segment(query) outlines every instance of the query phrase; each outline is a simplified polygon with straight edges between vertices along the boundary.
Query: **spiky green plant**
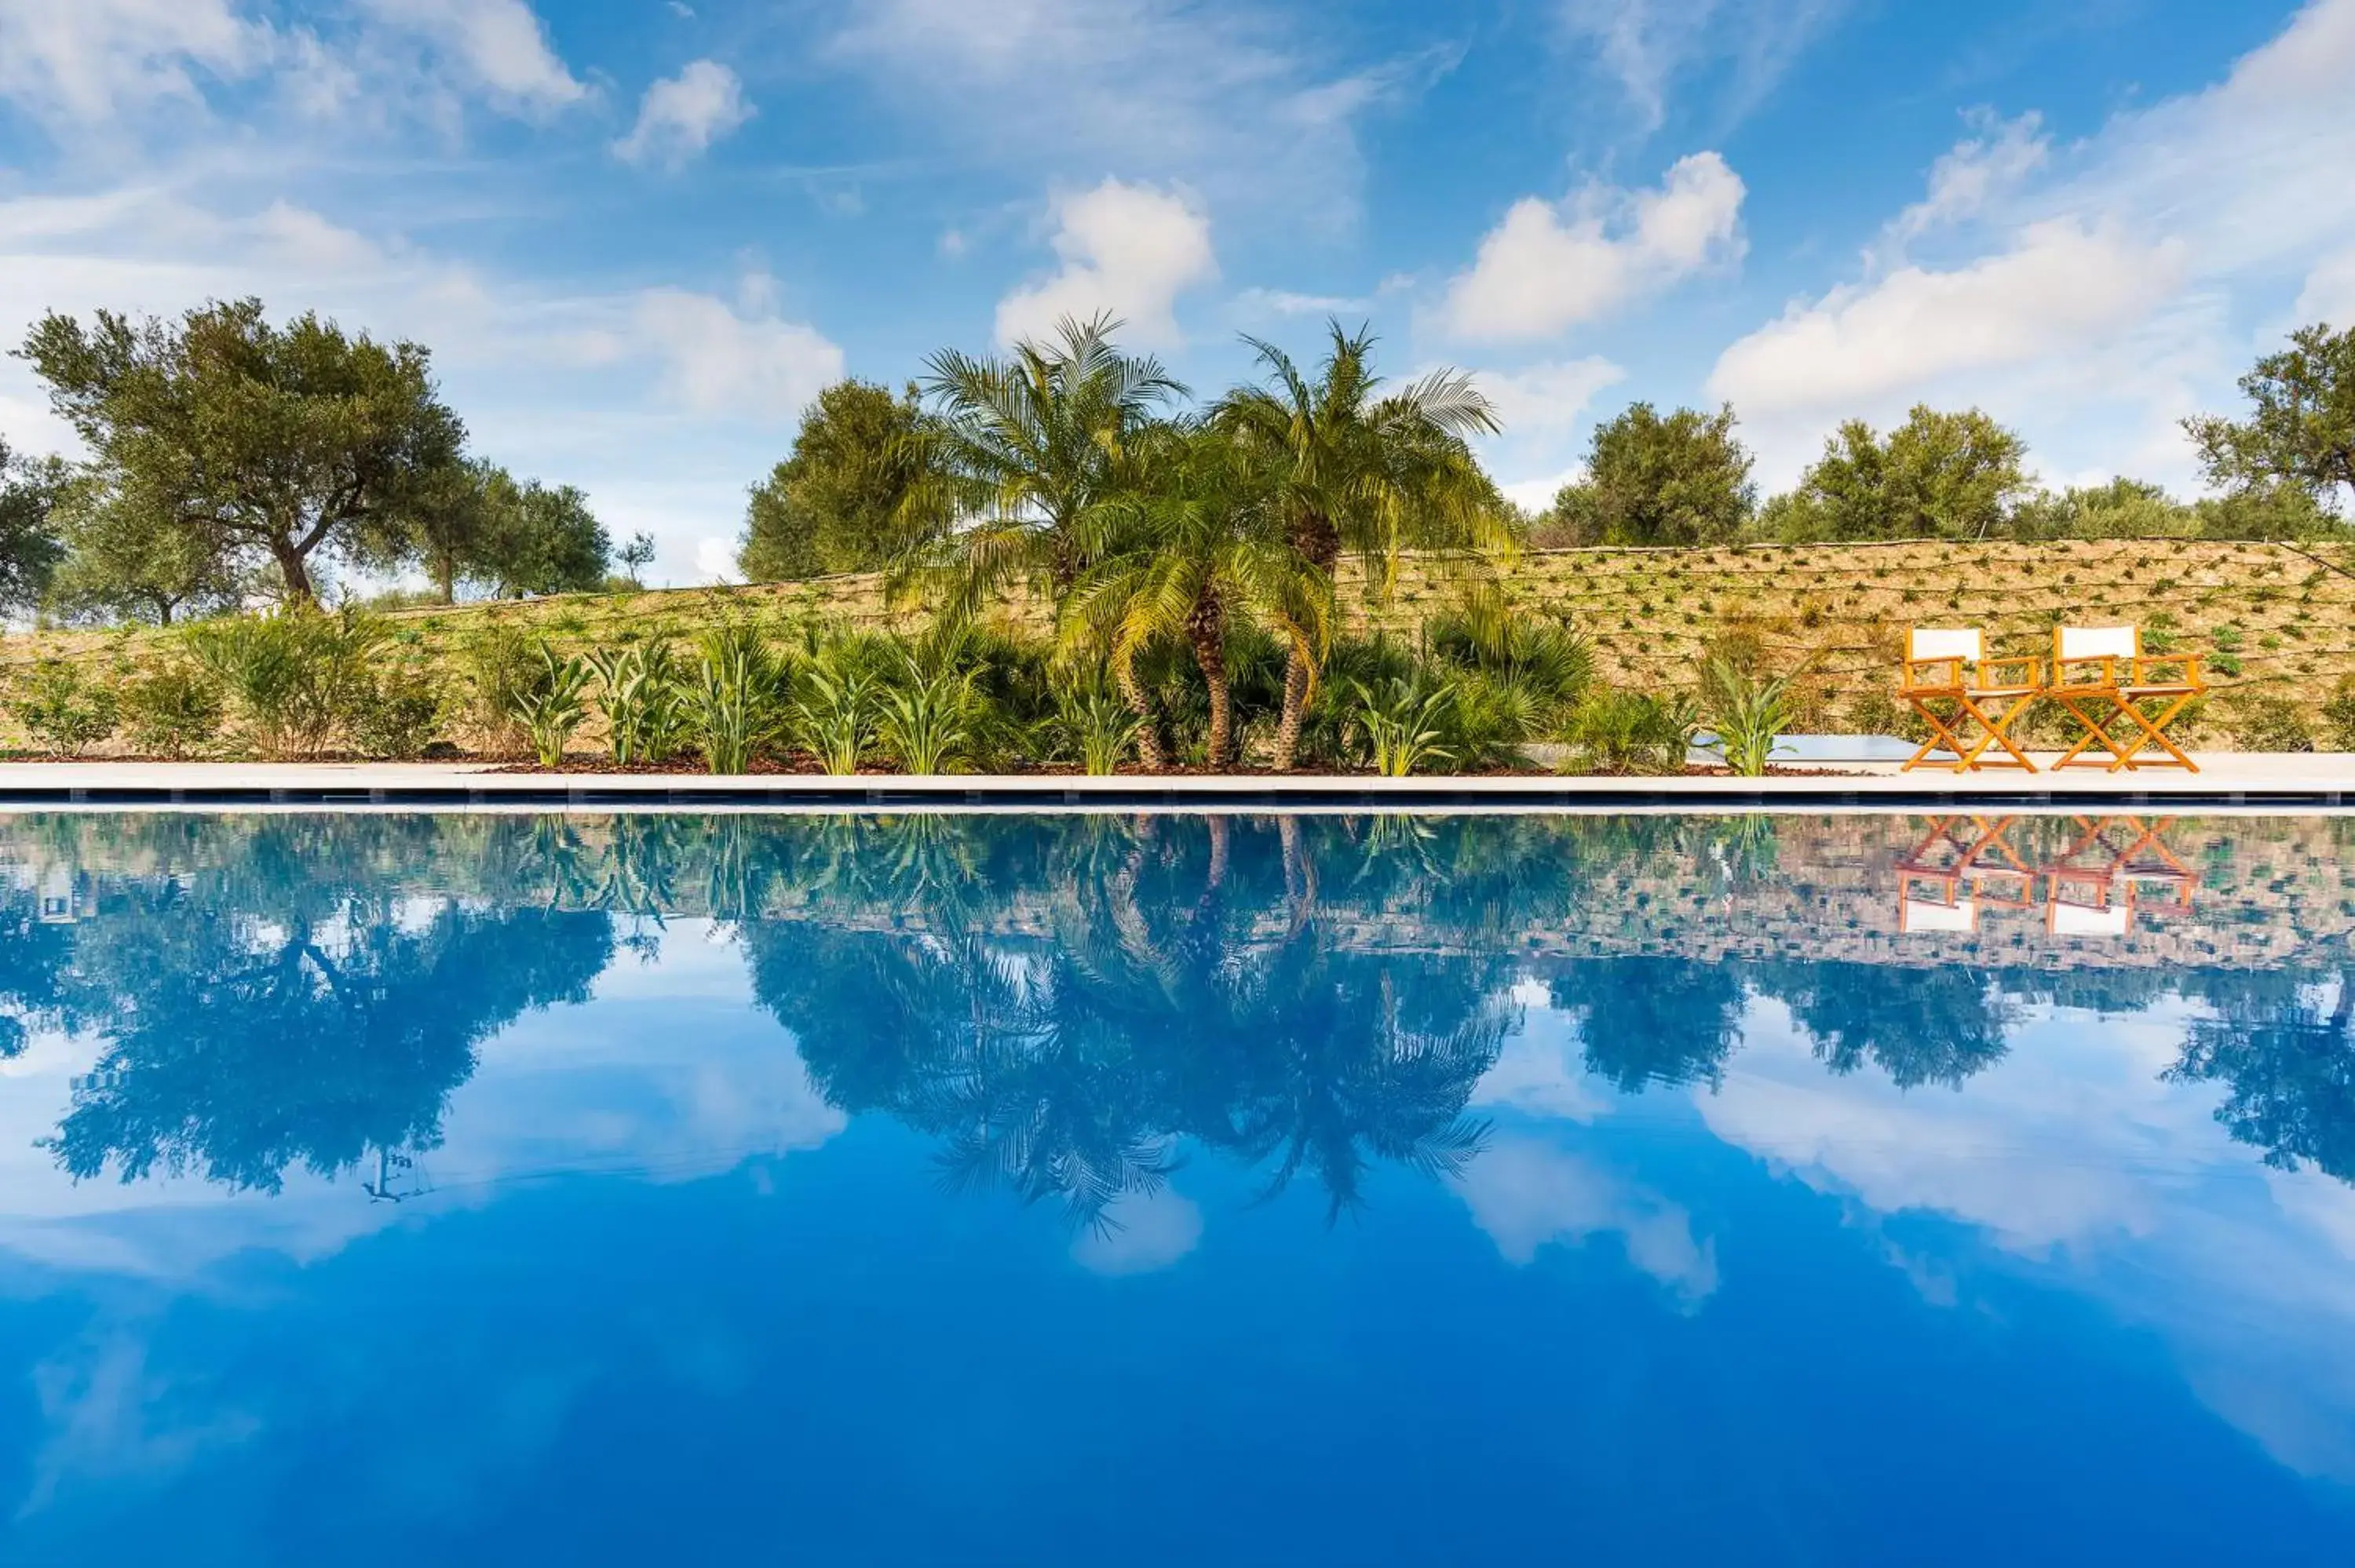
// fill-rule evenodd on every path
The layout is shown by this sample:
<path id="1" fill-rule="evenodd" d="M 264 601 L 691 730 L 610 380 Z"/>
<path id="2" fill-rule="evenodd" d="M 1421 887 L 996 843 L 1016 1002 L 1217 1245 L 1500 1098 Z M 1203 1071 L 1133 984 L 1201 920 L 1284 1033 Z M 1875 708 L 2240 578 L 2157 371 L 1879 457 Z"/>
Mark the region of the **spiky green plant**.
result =
<path id="1" fill-rule="evenodd" d="M 875 727 L 877 739 L 897 758 L 903 771 L 920 776 L 953 772 L 968 763 L 978 736 L 983 709 L 972 672 L 943 663 L 930 666 L 913 652 L 903 650 L 904 667 L 898 681 L 880 694 Z M 854 771 L 853 766 L 829 771 Z"/>
<path id="2" fill-rule="evenodd" d="M 600 685 L 600 704 L 607 726 L 607 750 L 616 765 L 624 767 L 666 761 L 684 747 L 688 727 L 687 699 L 680 663 L 668 642 L 656 642 L 594 652 L 587 656 Z"/>
<path id="3" fill-rule="evenodd" d="M 1713 735 L 1704 747 L 1717 752 L 1732 773 L 1742 777 L 1763 777 L 1779 747 L 1777 742 L 1792 718 L 1791 676 L 1762 676 L 1721 658 L 1707 666 L 1704 682 L 1703 724 Z"/>
<path id="4" fill-rule="evenodd" d="M 534 689 L 516 697 L 513 713 L 527 733 L 536 759 L 542 768 L 560 768 L 570 739 L 589 715 L 586 695 L 592 672 L 588 661 L 579 656 L 559 659 L 550 645 L 543 641 L 537 649 L 542 671 Z"/>
<path id="5" fill-rule="evenodd" d="M 1370 747 L 1376 773 L 1386 778 L 1406 778 L 1428 765 L 1448 763 L 1455 753 L 1445 745 L 1458 696 L 1454 685 L 1418 677 L 1393 680 L 1378 688 L 1353 682 L 1356 704 L 1354 721 Z"/>
<path id="6" fill-rule="evenodd" d="M 716 775 L 746 773 L 759 749 L 776 735 L 783 676 L 775 657 L 755 628 L 738 621 L 709 630 L 698 640 L 696 670 L 687 688 L 686 709 L 689 730 L 702 745 L 709 770 Z"/>
<path id="7" fill-rule="evenodd" d="M 1099 683 L 1068 688 L 1059 694 L 1055 726 L 1062 741 L 1077 753 L 1085 772 L 1092 777 L 1116 774 L 1121 764 L 1135 753 L 1142 723 L 1119 696 Z"/>

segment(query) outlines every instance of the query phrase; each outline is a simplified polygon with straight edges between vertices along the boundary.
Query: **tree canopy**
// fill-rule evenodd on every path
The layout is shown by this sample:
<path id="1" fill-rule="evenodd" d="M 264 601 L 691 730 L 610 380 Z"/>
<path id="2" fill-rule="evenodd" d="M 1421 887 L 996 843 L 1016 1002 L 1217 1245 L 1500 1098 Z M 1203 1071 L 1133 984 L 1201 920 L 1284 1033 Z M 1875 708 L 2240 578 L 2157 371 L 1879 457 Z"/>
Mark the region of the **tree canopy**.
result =
<path id="1" fill-rule="evenodd" d="M 929 421 L 912 385 L 897 397 L 882 386 L 853 379 L 828 386 L 805 411 L 792 452 L 751 493 L 738 565 L 750 581 L 783 580 L 882 567 L 907 548 L 912 532 L 904 509 L 921 474 L 921 440 Z"/>
<path id="2" fill-rule="evenodd" d="M 91 476 L 117 517 L 152 533 L 186 532 L 198 536 L 190 556 L 223 560 L 235 569 L 272 567 L 288 600 L 314 601 L 320 557 L 393 553 L 384 540 L 405 531 L 427 481 L 457 462 L 465 432 L 430 379 L 428 351 L 412 342 L 385 345 L 309 313 L 273 326 L 255 299 L 194 308 L 176 322 L 98 312 L 91 326 L 54 312 L 35 326 L 21 352 L 48 385 L 53 408 L 78 431 L 93 454 Z"/>
<path id="3" fill-rule="evenodd" d="M 1730 405 L 1712 415 L 1680 408 L 1664 418 L 1647 403 L 1638 402 L 1593 432 L 1583 479 L 1561 490 L 1544 525 L 1547 543 L 1638 546 L 1692 546 L 1732 539 L 1749 523 L 1757 507 L 1757 488 L 1751 479 L 1752 456 L 1734 436 L 1735 415 Z"/>
<path id="4" fill-rule="evenodd" d="M 2212 483 L 2237 492 L 2264 491 L 2278 485 L 2295 485 L 2334 512 L 2348 499 L 2355 499 L 2355 326 L 2334 334 L 2327 324 L 2315 324 L 2293 334 L 2291 347 L 2263 358 L 2238 384 L 2253 406 L 2249 418 L 2237 421 L 2212 415 L 2185 420 L 2185 429 L 2198 446 L 2203 469 Z"/>
<path id="5" fill-rule="evenodd" d="M 30 609 L 40 601 L 64 550 L 51 517 L 65 480 L 63 466 L 56 461 L 37 462 L 20 458 L 0 437 L 0 615 Z"/>
<path id="6" fill-rule="evenodd" d="M 2029 491 L 2023 440 L 1978 409 L 1944 413 L 1918 404 L 1903 423 L 1881 438 L 1863 419 L 1844 422 L 1796 490 L 1771 502 L 1761 520 L 1764 533 L 1789 540 L 1846 541 L 1918 537 L 1981 538 L 2003 527 L 2013 503 Z"/>

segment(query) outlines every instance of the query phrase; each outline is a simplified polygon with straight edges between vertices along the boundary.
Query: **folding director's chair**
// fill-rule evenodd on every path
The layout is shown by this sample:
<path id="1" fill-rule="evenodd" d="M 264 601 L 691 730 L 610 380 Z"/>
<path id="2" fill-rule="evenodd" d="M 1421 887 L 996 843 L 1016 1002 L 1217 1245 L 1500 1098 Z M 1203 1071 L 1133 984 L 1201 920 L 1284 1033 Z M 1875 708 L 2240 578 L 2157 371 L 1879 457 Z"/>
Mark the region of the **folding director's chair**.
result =
<path id="1" fill-rule="evenodd" d="M 1919 767 L 1947 767 L 1957 772 L 1989 768 L 2016 768 L 2034 772 L 2035 767 L 2007 731 L 2041 693 L 2037 659 L 1987 660 L 1984 636 L 1981 630 L 1916 628 L 1909 630 L 1900 693 L 1930 726 L 1933 735 L 1904 765 L 1906 771 Z M 1933 759 L 1932 754 L 1943 748 L 1954 754 L 1953 763 Z M 1950 721 L 1932 705 L 1952 704 L 1955 711 Z M 2002 755 L 1984 760 L 1984 753 L 1999 746 Z M 1974 725 L 1978 732 L 1975 739 L 1965 735 Z"/>
<path id="2" fill-rule="evenodd" d="M 2180 767 L 2197 773 L 2199 768 L 2164 732 L 2193 699 L 2207 689 L 2197 655 L 2148 656 L 2142 652 L 2139 628 L 2121 627 L 2061 627 L 2054 633 L 2051 681 L 2046 694 L 2060 704 L 2086 732 L 2053 767 L 2104 767 L 2111 771 L 2152 767 Z M 2108 758 L 2082 756 L 2097 746 Z M 2154 749 L 2164 754 L 2144 760 L 2141 754 Z"/>

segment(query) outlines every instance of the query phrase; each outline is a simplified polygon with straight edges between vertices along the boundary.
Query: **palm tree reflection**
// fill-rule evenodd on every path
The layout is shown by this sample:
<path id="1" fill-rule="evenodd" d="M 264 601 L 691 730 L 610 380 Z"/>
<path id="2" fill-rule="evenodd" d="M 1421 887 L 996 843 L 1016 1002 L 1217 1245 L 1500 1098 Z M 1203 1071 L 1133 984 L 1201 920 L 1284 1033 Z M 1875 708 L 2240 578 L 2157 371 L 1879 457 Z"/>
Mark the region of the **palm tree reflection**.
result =
<path id="1" fill-rule="evenodd" d="M 2030 1003 L 2137 1011 L 2173 996 L 2200 1003 L 2173 1077 L 2226 1084 L 2223 1123 L 2273 1160 L 2355 1180 L 2355 987 L 2344 964 L 2227 962 L 2259 937 L 2294 955 L 2318 950 L 2344 893 L 2319 874 L 2355 856 L 2355 829 L 2339 822 L 2210 829 L 2200 905 L 2152 926 L 2179 960 L 2079 943 L 2062 969 L 2038 969 L 2029 932 L 1891 942 L 1879 910 L 1909 839 L 1888 820 L 1500 817 L 681 816 L 27 817 L 0 823 L 0 1056 L 47 1028 L 102 1042 L 51 1145 L 75 1176 L 190 1171 L 232 1185 L 273 1190 L 294 1167 L 333 1173 L 429 1150 L 482 1042 L 527 1010 L 580 997 L 621 948 L 658 952 L 657 924 L 680 914 L 714 920 L 740 940 L 758 1002 L 790 1030 L 818 1087 L 841 1110 L 886 1112 L 935 1138 L 944 1182 L 1059 1205 L 1075 1226 L 1106 1226 L 1124 1196 L 1156 1192 L 1191 1148 L 1252 1163 L 1271 1196 L 1306 1178 L 1335 1217 L 1363 1202 L 1384 1164 L 1447 1178 L 1478 1156 L 1487 1128 L 1468 1107 L 1535 993 L 1570 1019 L 1588 1073 L 1622 1092 L 1721 1083 L 1761 999 L 1779 1001 L 1829 1072 L 1881 1071 L 1899 1088 L 1959 1087 L 2003 1058 Z M 61 869 L 75 892 L 54 924 L 27 890 Z"/>

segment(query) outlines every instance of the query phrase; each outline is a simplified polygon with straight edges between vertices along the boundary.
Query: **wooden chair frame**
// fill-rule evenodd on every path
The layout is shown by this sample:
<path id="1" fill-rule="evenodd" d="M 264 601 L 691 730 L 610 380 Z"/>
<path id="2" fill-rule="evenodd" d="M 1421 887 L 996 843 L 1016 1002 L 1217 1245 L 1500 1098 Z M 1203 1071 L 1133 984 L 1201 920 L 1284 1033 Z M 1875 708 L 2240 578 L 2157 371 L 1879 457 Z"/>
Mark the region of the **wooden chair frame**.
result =
<path id="1" fill-rule="evenodd" d="M 2037 658 L 1991 659 L 1985 657 L 1984 633 L 1977 630 L 1915 629 L 1908 634 L 1907 654 L 1901 672 L 1901 694 L 1933 732 L 1900 770 L 1943 766 L 1957 773 L 1991 768 L 2038 770 L 2008 732 L 2042 694 Z M 1931 705 L 1940 702 L 1954 703 L 1961 715 L 1951 722 Z M 1931 754 L 1944 747 L 1955 756 L 1953 763 L 1931 761 Z M 1971 722 L 1979 727 L 1977 739 L 1967 742 L 1961 732 Z M 1960 647 L 1967 643 L 1970 652 L 1933 652 L 1929 649 Z M 1998 746 L 2003 754 L 1989 760 L 1984 754 Z"/>
<path id="2" fill-rule="evenodd" d="M 2179 767 L 2196 773 L 2199 766 L 2164 733 L 2190 702 L 2208 690 L 2197 655 L 2144 655 L 2139 628 L 2055 628 L 2049 695 L 2073 717 L 2085 733 L 2052 767 L 2101 767 L 2112 772 L 2151 767 Z M 2072 657 L 2068 641 L 2073 631 L 2088 640 L 2130 639 L 2130 652 L 2098 652 Z M 2109 754 L 2107 759 L 2082 755 L 2097 746 Z M 2165 754 L 2142 761 L 2142 753 L 2154 750 Z M 2155 712 L 2145 712 L 2144 703 L 2157 704 Z"/>

